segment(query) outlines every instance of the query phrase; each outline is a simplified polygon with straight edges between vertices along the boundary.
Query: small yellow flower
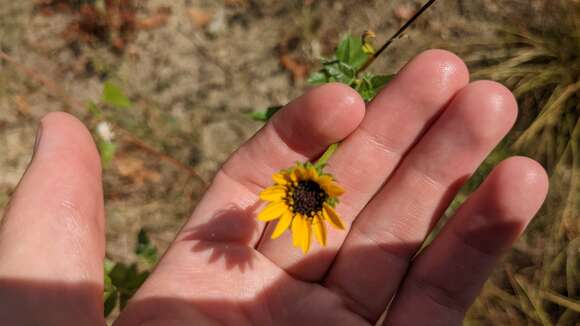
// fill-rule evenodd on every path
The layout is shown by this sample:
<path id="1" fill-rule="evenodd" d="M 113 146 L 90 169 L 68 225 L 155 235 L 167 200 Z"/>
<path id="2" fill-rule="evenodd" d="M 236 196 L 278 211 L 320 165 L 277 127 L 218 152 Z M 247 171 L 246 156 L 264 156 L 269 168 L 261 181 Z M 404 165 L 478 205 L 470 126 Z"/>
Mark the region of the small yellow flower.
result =
<path id="1" fill-rule="evenodd" d="M 362 38 L 362 51 L 367 54 L 372 56 L 375 52 L 374 46 L 373 45 L 373 41 L 376 37 L 375 33 L 369 30 L 365 30 L 363 34 L 361 38 Z"/>
<path id="2" fill-rule="evenodd" d="M 275 173 L 272 177 L 276 184 L 263 190 L 259 195 L 262 200 L 271 202 L 259 213 L 257 219 L 266 222 L 278 219 L 277 225 L 271 237 L 273 240 L 279 237 L 290 227 L 294 246 L 300 247 L 305 254 L 310 248 L 311 233 L 313 233 L 318 241 L 322 246 L 326 245 L 327 234 L 325 224 L 325 220 L 337 229 L 344 230 L 344 224 L 334 208 L 338 201 L 337 197 L 343 194 L 344 190 L 336 183 L 331 175 L 325 174 L 311 163 L 298 163 L 295 167 Z"/>

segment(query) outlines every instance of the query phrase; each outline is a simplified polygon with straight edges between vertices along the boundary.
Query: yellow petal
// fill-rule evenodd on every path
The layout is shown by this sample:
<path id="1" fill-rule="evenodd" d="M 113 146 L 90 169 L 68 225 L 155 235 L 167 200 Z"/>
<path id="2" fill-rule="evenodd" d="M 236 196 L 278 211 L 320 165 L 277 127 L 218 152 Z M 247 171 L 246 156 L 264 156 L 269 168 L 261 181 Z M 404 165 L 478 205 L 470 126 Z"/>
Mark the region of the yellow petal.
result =
<path id="1" fill-rule="evenodd" d="M 326 183 L 322 184 L 323 189 L 325 190 L 330 197 L 336 197 L 341 195 L 344 193 L 344 189 L 334 182 L 328 182 L 330 183 Z"/>
<path id="2" fill-rule="evenodd" d="M 331 176 L 327 175 L 322 175 L 318 177 L 316 181 L 322 186 L 324 187 L 329 184 L 333 182 L 333 180 Z"/>
<path id="3" fill-rule="evenodd" d="M 296 169 L 292 169 L 288 174 L 290 181 L 295 182 L 299 181 L 298 180 L 298 177 L 296 171 Z"/>
<path id="4" fill-rule="evenodd" d="M 316 215 L 313 220 L 313 225 L 314 233 L 318 241 L 322 246 L 326 246 L 326 230 L 325 225 L 322 219 L 319 215 Z"/>
<path id="5" fill-rule="evenodd" d="M 310 246 L 311 234 L 311 225 L 305 220 L 303 220 L 302 224 L 302 228 L 303 232 L 301 246 L 303 252 L 305 255 L 308 251 Z"/>
<path id="6" fill-rule="evenodd" d="M 303 221 L 301 215 L 297 214 L 299 215 L 295 215 L 292 221 L 291 227 L 293 244 L 295 247 L 299 246 L 301 242 L 302 230 L 302 225 Z"/>
<path id="7" fill-rule="evenodd" d="M 262 210 L 258 215 L 257 219 L 266 222 L 276 219 L 283 215 L 288 209 L 287 205 L 284 202 L 281 201 L 277 202 L 273 202 L 271 203 Z"/>
<path id="8" fill-rule="evenodd" d="M 324 218 L 332 225 L 337 228 L 341 230 L 345 229 L 344 223 L 336 212 L 331 206 L 326 203 L 324 203 L 323 212 Z"/>
<path id="9" fill-rule="evenodd" d="M 260 199 L 267 201 L 278 201 L 285 197 L 286 193 L 286 189 L 284 187 L 280 186 L 272 186 L 267 188 L 260 193 Z"/>
<path id="10" fill-rule="evenodd" d="M 318 172 L 314 167 L 310 167 L 306 170 L 308 170 L 309 178 L 312 180 L 317 180 L 319 176 L 318 173 Z"/>
<path id="11" fill-rule="evenodd" d="M 276 173 L 272 175 L 272 178 L 277 184 L 282 185 L 286 185 L 288 182 L 284 174 L 280 173 Z"/>
<path id="12" fill-rule="evenodd" d="M 327 186 L 333 183 L 332 178 L 331 176 L 327 175 L 320 175 L 316 181 L 325 191 Z"/>
<path id="13" fill-rule="evenodd" d="M 289 227 L 292 221 L 292 217 L 293 215 L 290 211 L 286 211 L 282 216 L 278 222 L 275 229 L 271 235 L 271 239 L 275 239 L 281 236 Z"/>

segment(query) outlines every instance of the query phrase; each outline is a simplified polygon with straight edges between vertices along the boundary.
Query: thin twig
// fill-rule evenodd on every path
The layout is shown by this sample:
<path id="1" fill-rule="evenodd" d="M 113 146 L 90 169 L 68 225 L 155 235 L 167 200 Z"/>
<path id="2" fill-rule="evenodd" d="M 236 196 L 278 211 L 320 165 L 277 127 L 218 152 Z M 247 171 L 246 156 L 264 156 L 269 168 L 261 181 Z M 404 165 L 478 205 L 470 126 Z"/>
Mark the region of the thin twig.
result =
<path id="1" fill-rule="evenodd" d="M 374 62 L 377 57 L 381 55 L 382 52 L 395 40 L 400 37 L 405 30 L 418 18 L 431 6 L 435 3 L 436 0 L 430 0 L 422 6 L 417 13 L 413 16 L 395 33 L 370 57 L 367 60 L 363 65 L 357 72 L 357 74 L 365 70 Z"/>
<path id="2" fill-rule="evenodd" d="M 55 96 L 62 99 L 68 107 L 73 107 L 84 108 L 85 106 L 82 102 L 72 97 L 68 96 L 64 89 L 55 82 L 32 69 L 25 66 L 12 57 L 0 50 L 0 58 L 13 65 L 20 71 L 32 79 L 41 84 L 50 92 Z M 126 129 L 113 122 L 109 122 L 112 127 L 122 134 L 127 142 L 152 155 L 157 157 L 161 160 L 171 164 L 199 180 L 205 188 L 207 186 L 207 182 L 197 173 L 193 167 L 187 165 L 176 159 L 157 150 L 136 136 Z"/>
<path id="3" fill-rule="evenodd" d="M 196 172 L 194 168 L 190 166 L 185 164 L 178 160 L 170 156 L 160 152 L 149 145 L 139 138 L 133 135 L 132 133 L 118 125 L 112 122 L 108 121 L 111 126 L 121 133 L 126 138 L 128 142 L 144 151 L 156 156 L 165 161 L 175 166 L 201 181 L 204 187 L 207 187 L 207 182 Z"/>

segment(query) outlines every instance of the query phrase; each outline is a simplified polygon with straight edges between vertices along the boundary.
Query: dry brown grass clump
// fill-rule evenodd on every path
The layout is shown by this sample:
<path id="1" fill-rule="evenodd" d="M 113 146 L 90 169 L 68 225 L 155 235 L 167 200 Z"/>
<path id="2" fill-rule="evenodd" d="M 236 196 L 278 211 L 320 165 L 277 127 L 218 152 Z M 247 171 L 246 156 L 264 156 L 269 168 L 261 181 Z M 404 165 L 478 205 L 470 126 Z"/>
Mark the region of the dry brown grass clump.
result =
<path id="1" fill-rule="evenodd" d="M 503 146 L 503 150 L 532 157 L 544 164 L 550 175 L 551 188 L 547 202 L 522 239 L 487 284 L 482 294 L 470 312 L 466 321 L 468 325 L 493 324 L 536 325 L 577 325 L 580 315 L 580 146 L 580 1 L 544 1 L 535 14 L 539 16 L 534 23 L 529 21 L 509 25 L 498 27 L 496 35 L 488 40 L 466 41 L 462 50 L 474 72 L 474 77 L 500 81 L 514 92 L 520 105 L 520 116 L 516 127 Z"/>

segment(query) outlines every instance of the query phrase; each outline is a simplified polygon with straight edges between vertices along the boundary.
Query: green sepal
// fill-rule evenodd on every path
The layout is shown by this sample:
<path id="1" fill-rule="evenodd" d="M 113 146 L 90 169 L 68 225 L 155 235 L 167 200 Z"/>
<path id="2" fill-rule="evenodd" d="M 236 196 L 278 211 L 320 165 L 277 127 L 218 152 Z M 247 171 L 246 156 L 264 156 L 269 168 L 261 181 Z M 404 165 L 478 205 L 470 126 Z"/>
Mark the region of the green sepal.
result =
<path id="1" fill-rule="evenodd" d="M 338 198 L 336 197 L 329 197 L 326 201 L 326 203 L 332 207 L 333 208 L 335 208 L 338 203 L 340 202 Z"/>

